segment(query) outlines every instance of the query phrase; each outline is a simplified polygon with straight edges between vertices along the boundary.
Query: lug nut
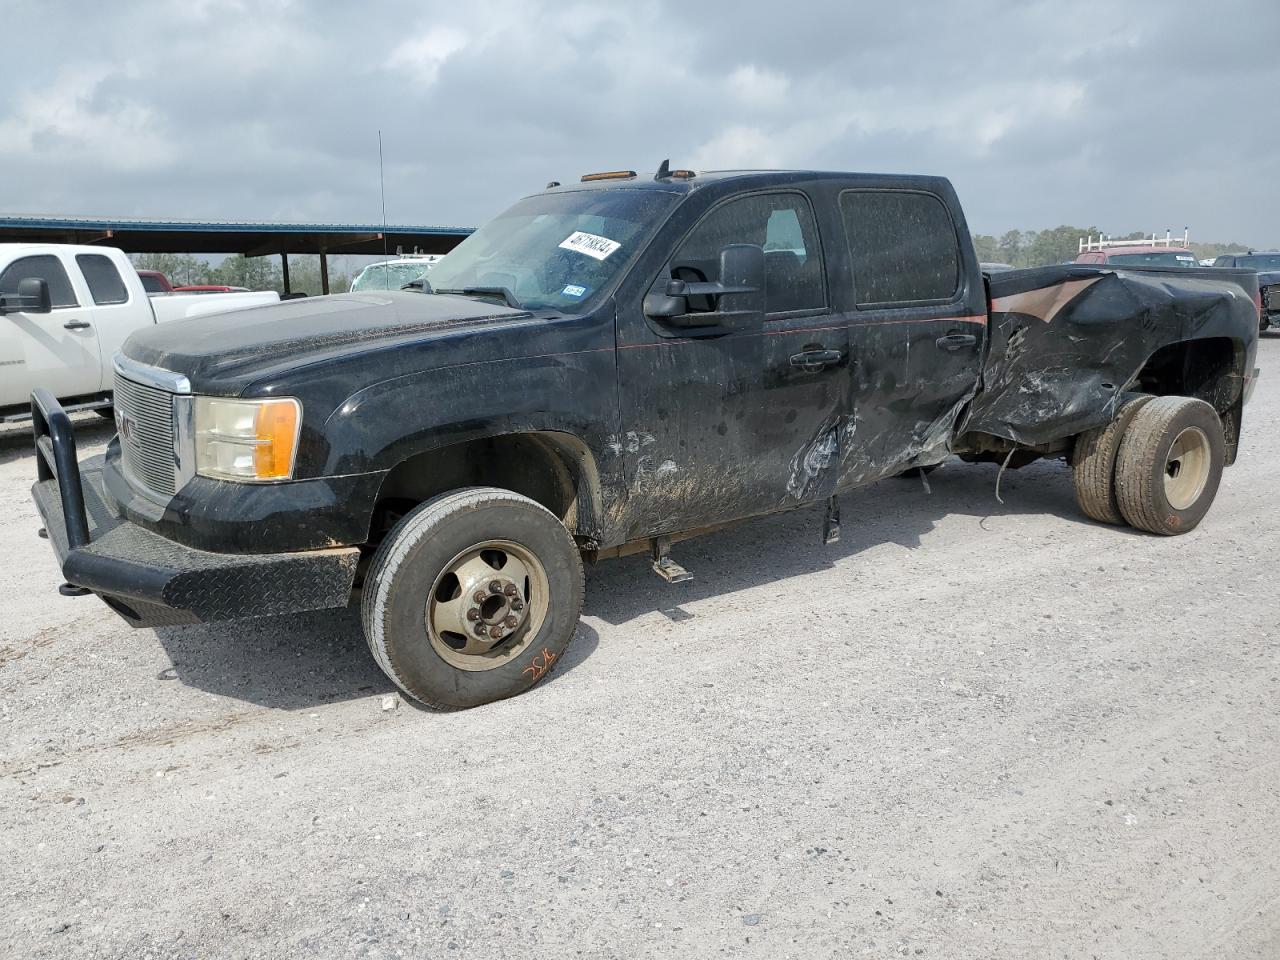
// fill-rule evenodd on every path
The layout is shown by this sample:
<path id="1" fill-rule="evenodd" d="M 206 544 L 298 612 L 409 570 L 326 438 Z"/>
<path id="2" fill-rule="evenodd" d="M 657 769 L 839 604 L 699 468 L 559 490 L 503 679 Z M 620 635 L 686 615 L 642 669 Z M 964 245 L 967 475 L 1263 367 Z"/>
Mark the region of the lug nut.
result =
<path id="1" fill-rule="evenodd" d="M 518 618 L 513 615 L 510 615 L 505 618 L 504 623 L 507 628 L 514 629 L 518 623 Z"/>
<path id="2" fill-rule="evenodd" d="M 487 632 L 487 626 L 483 623 L 478 623 L 475 628 L 475 632 L 480 636 L 485 636 Z"/>
<path id="3" fill-rule="evenodd" d="M 489 630 L 489 634 L 492 639 L 499 639 L 503 634 L 503 629 L 499 626 L 494 626 Z"/>
<path id="4" fill-rule="evenodd" d="M 511 609 L 515 611 L 521 611 L 524 607 L 524 602 L 518 599 L 513 599 L 510 604 Z"/>
<path id="5" fill-rule="evenodd" d="M 509 583 L 503 588 L 503 593 L 508 597 L 515 597 L 517 593 L 517 590 L 514 584 Z"/>
<path id="6" fill-rule="evenodd" d="M 473 595 L 474 602 L 478 604 L 483 603 L 487 596 L 483 591 L 477 590 Z"/>
<path id="7" fill-rule="evenodd" d="M 494 580 L 488 584 L 490 593 L 494 594 L 498 594 L 502 593 L 502 585 L 500 581 Z"/>
<path id="8" fill-rule="evenodd" d="M 478 608 L 472 607 L 467 610 L 466 616 L 468 620 L 473 622 L 478 620 L 480 617 L 480 612 Z"/>

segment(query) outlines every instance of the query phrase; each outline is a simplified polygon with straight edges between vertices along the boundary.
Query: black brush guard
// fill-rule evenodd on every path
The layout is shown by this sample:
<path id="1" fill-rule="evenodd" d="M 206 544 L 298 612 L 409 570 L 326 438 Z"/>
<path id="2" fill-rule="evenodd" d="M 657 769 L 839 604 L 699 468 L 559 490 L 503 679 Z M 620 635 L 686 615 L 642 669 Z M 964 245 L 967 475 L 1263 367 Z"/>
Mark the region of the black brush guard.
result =
<path id="1" fill-rule="evenodd" d="M 101 477 L 105 464 L 101 457 L 79 464 L 73 423 L 56 399 L 47 390 L 38 388 L 32 394 L 33 439 L 37 456 L 37 481 L 31 490 L 66 581 L 61 589 L 65 594 L 96 593 L 132 626 L 156 626 L 218 621 L 346 606 L 350 598 L 360 552 L 355 546 L 290 553 L 240 554 L 209 552 L 176 543 L 127 518 L 108 497 Z"/>

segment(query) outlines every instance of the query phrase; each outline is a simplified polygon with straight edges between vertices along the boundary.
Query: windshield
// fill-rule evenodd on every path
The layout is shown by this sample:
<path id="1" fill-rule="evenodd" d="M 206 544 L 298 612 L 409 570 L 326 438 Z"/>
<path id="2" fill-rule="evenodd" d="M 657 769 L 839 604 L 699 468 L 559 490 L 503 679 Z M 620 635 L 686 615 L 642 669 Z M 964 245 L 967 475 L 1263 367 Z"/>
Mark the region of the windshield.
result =
<path id="1" fill-rule="evenodd" d="M 1251 255 L 1238 257 L 1236 262 L 1238 267 L 1256 270 L 1280 270 L 1280 253 L 1270 255 Z"/>
<path id="2" fill-rule="evenodd" d="M 1112 255 L 1108 255 L 1107 262 L 1111 264 L 1158 266 L 1193 267 L 1198 266 L 1198 262 L 1193 254 L 1185 253 L 1165 252 L 1155 252 Z"/>
<path id="3" fill-rule="evenodd" d="M 364 268 L 353 282 L 351 288 L 352 292 L 368 289 L 399 290 L 403 285 L 419 278 L 427 272 L 427 263 L 377 263 Z"/>
<path id="4" fill-rule="evenodd" d="M 522 308 L 574 311 L 614 279 L 680 199 L 676 194 L 655 190 L 606 189 L 540 195 L 524 199 L 468 237 L 433 268 L 428 279 L 431 293 L 505 289 Z M 489 291 L 486 296 L 504 296 Z"/>

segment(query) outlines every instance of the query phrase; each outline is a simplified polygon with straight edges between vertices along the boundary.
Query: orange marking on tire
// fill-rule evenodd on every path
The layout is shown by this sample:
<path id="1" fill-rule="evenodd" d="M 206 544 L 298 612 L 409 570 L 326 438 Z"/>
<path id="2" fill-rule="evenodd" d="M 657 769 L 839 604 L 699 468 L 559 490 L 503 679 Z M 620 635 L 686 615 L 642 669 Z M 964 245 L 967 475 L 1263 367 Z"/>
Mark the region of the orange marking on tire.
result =
<path id="1" fill-rule="evenodd" d="M 556 659 L 556 655 L 547 648 L 544 647 L 543 652 L 534 656 L 530 665 L 523 669 L 521 673 L 527 673 L 531 674 L 533 683 L 537 681 L 546 674 L 552 664 Z"/>

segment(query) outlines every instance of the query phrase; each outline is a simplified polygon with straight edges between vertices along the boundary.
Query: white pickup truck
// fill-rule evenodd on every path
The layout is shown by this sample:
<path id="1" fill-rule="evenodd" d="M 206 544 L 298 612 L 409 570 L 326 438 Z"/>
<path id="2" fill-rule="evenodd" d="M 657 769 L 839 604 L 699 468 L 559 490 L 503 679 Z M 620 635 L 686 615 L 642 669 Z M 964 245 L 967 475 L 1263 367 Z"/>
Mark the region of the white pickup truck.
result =
<path id="1" fill-rule="evenodd" d="M 149 298 L 132 264 L 120 249 L 58 244 L 0 244 L 0 421 L 17 421 L 29 417 L 29 395 L 37 385 L 49 389 L 71 410 L 97 410 L 109 416 L 113 376 L 112 359 L 126 338 L 136 330 L 162 322 L 278 301 L 275 291 Z"/>

